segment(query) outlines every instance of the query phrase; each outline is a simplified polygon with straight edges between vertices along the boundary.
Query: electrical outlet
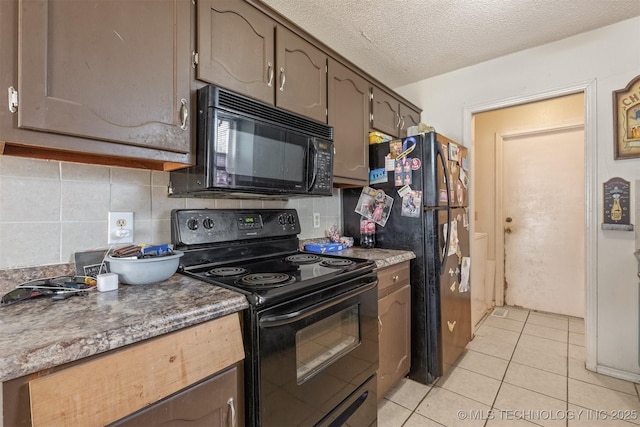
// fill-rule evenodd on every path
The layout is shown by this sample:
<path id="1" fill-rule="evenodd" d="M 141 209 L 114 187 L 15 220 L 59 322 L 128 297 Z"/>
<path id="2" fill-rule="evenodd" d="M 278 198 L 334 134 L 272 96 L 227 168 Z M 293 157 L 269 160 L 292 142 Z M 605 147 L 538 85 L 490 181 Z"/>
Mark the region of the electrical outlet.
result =
<path id="1" fill-rule="evenodd" d="M 313 215 L 313 227 L 316 228 L 320 228 L 320 213 L 314 212 Z"/>
<path id="2" fill-rule="evenodd" d="M 108 217 L 108 244 L 133 243 L 134 239 L 134 212 L 109 212 Z"/>

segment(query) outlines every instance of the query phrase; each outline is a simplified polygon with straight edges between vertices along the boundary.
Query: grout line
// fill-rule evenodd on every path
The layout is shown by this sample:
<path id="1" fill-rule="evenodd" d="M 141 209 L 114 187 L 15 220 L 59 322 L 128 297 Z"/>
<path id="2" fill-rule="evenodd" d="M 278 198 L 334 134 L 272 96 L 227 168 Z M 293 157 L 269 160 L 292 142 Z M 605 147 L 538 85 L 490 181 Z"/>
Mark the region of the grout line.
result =
<path id="1" fill-rule="evenodd" d="M 504 383 L 505 378 L 512 361 L 515 352 L 521 337 L 522 337 L 523 331 L 529 317 L 531 311 L 529 311 L 523 323 L 523 326 L 520 332 L 517 340 L 507 364 L 499 386 L 493 401 L 490 408 L 490 412 L 494 410 L 496 401 L 502 387 Z M 489 420 L 487 419 L 483 425 L 486 426 Z"/>

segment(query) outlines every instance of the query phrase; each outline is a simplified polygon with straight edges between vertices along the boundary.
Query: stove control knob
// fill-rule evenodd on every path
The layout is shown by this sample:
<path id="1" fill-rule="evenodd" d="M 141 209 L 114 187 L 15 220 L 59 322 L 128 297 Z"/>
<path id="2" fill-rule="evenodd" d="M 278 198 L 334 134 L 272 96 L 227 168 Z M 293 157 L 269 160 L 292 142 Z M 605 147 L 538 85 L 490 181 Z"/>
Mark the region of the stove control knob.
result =
<path id="1" fill-rule="evenodd" d="M 287 217 L 287 223 L 290 224 L 295 224 L 295 219 L 293 215 L 291 214 L 290 213 Z"/>
<path id="2" fill-rule="evenodd" d="M 285 215 L 279 215 L 278 217 L 278 221 L 280 225 L 285 225 L 287 221 L 285 217 Z"/>
<path id="3" fill-rule="evenodd" d="M 199 226 L 198 221 L 198 220 L 194 218 L 191 218 L 187 220 L 187 225 L 188 229 L 193 230 L 193 231 L 197 230 Z"/>
<path id="4" fill-rule="evenodd" d="M 210 218 L 205 218 L 202 223 L 203 223 L 204 228 L 208 229 L 212 229 L 214 227 L 214 223 L 212 219 Z"/>

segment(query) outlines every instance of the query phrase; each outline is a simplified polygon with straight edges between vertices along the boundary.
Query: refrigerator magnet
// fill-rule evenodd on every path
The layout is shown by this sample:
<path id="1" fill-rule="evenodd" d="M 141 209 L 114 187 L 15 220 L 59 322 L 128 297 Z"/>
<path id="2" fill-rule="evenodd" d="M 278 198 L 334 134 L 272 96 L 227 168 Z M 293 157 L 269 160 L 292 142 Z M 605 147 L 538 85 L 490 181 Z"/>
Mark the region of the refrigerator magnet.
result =
<path id="1" fill-rule="evenodd" d="M 408 193 L 412 191 L 410 186 L 404 186 L 399 189 L 398 190 L 398 195 L 401 197 L 405 197 Z"/>
<path id="2" fill-rule="evenodd" d="M 464 193 L 463 186 L 460 180 L 458 180 L 456 184 L 456 189 L 458 205 L 463 205 L 464 197 Z"/>
<path id="3" fill-rule="evenodd" d="M 394 140 L 396 141 L 392 141 L 389 143 L 390 151 L 390 157 L 394 160 L 400 158 L 400 154 L 402 153 L 402 141 L 400 140 Z"/>
<path id="4" fill-rule="evenodd" d="M 455 292 L 456 288 L 456 282 L 454 281 L 451 286 L 450 289 L 451 292 Z"/>
<path id="5" fill-rule="evenodd" d="M 421 160 L 418 158 L 412 158 L 411 161 L 411 170 L 414 171 L 419 170 L 421 166 Z"/>
<path id="6" fill-rule="evenodd" d="M 395 162 L 395 157 L 392 156 L 392 154 L 389 154 L 385 156 L 385 170 L 388 171 L 393 171 L 395 170 L 395 166 L 396 160 Z"/>
<path id="7" fill-rule="evenodd" d="M 459 246 L 459 242 L 457 226 L 457 222 L 458 221 L 454 220 L 450 223 L 451 228 L 450 235 L 450 241 L 449 248 L 447 256 L 451 256 L 457 253 L 458 251 Z"/>
<path id="8" fill-rule="evenodd" d="M 466 169 L 467 171 L 469 168 L 469 161 L 467 157 L 463 157 L 462 160 L 462 168 Z"/>
<path id="9" fill-rule="evenodd" d="M 470 268 L 470 264 L 471 260 L 470 257 L 463 257 L 461 265 L 461 276 L 459 288 L 459 292 L 463 293 L 464 292 L 469 292 L 470 288 L 469 286 Z"/>
<path id="10" fill-rule="evenodd" d="M 420 211 L 419 206 L 421 206 L 422 192 L 420 191 L 411 191 L 402 197 L 402 201 L 401 212 L 401 216 L 413 218 L 418 218 L 420 215 Z"/>
<path id="11" fill-rule="evenodd" d="M 449 160 L 457 162 L 459 159 L 459 148 L 457 145 L 453 144 L 449 144 L 448 146 Z"/>
<path id="12" fill-rule="evenodd" d="M 468 181 L 469 181 L 467 173 L 465 169 L 466 168 L 461 167 L 460 170 L 459 175 L 459 179 L 462 184 L 465 187 L 463 188 L 468 188 Z"/>
<path id="13" fill-rule="evenodd" d="M 416 139 L 413 137 L 407 137 L 401 141 L 401 146 L 402 152 L 397 155 L 395 159 L 399 159 L 405 157 L 409 154 L 415 149 L 416 145 Z"/>
<path id="14" fill-rule="evenodd" d="M 388 175 L 387 171 L 382 168 L 378 168 L 380 169 L 375 169 L 370 171 L 369 176 L 369 183 L 372 184 L 384 183 L 388 182 Z"/>
<path id="15" fill-rule="evenodd" d="M 447 193 L 446 189 L 440 189 L 439 192 L 439 202 L 447 202 L 448 198 L 447 197 Z"/>

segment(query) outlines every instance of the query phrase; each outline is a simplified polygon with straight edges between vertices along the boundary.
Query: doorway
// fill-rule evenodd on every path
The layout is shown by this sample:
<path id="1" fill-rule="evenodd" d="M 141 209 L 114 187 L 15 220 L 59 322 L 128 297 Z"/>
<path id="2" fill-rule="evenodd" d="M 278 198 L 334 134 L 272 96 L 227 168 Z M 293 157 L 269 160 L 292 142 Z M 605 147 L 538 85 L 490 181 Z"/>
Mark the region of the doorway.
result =
<path id="1" fill-rule="evenodd" d="M 495 216 L 479 215 L 488 199 L 495 200 L 495 186 L 485 190 L 477 188 L 478 176 L 475 165 L 477 161 L 488 153 L 476 153 L 477 149 L 475 141 L 477 130 L 475 124 L 477 114 L 495 110 L 579 94 L 583 96 L 583 113 L 581 117 L 584 122 L 585 142 L 584 146 L 585 160 L 584 166 L 585 176 L 585 243 L 584 248 L 585 260 L 595 259 L 596 255 L 598 224 L 598 216 L 596 210 L 598 195 L 598 188 L 596 172 L 597 156 L 596 93 L 596 81 L 592 80 L 572 85 L 548 90 L 544 92 L 517 96 L 464 107 L 463 116 L 463 141 L 469 145 L 473 161 L 471 179 L 476 185 L 470 187 L 471 205 L 475 220 L 472 224 L 472 231 L 482 231 L 482 221 L 490 226 L 495 227 Z M 596 360 L 597 350 L 597 265 L 593 262 L 587 262 L 585 266 L 585 351 L 587 369 L 595 371 L 597 366 Z M 491 249 L 495 257 L 495 240 Z M 496 305 L 502 305 L 503 301 L 496 300 Z M 491 157 L 495 159 L 495 154 L 491 152 Z"/>
<path id="2" fill-rule="evenodd" d="M 585 144 L 583 126 L 585 119 L 585 100 L 583 92 L 509 106 L 473 114 L 474 143 L 473 148 L 474 232 L 485 232 L 488 236 L 488 271 L 495 271 L 495 275 L 487 280 L 489 285 L 494 284 L 494 303 L 499 306 L 506 304 L 582 317 L 584 316 L 585 286 L 584 271 L 585 255 L 584 244 L 573 239 L 576 234 L 584 238 L 585 198 L 584 157 Z M 571 215 L 581 218 L 572 229 L 572 237 L 562 237 L 562 221 L 566 218 L 549 209 L 542 199 L 546 196 L 550 200 L 560 194 L 563 184 L 553 182 L 569 180 L 572 195 L 578 194 L 579 198 L 565 199 L 566 204 L 574 209 Z M 553 282 L 554 278 L 567 271 L 566 266 L 554 264 L 558 257 L 548 257 L 548 251 L 561 251 L 557 246 L 571 238 L 574 250 L 572 268 L 578 270 L 573 276 L 572 285 L 558 289 L 559 281 Z M 508 212 L 514 202 L 521 203 L 518 214 Z M 541 237 L 545 232 L 548 237 L 535 242 L 530 240 L 531 236 Z M 557 239 L 548 238 L 551 230 L 558 235 Z M 504 229 L 514 231 L 504 236 Z M 509 224 L 505 222 L 508 217 L 514 222 Z M 508 251 L 505 265 L 505 244 Z M 535 225 L 540 228 L 534 232 Z"/>
<path id="3" fill-rule="evenodd" d="M 535 310 L 584 318 L 584 312 L 584 137 L 583 124 L 572 126 L 557 126 L 530 131 L 497 135 L 496 140 L 497 158 L 503 160 L 497 164 L 496 193 L 502 192 L 502 206 L 496 206 L 496 225 L 501 218 L 503 227 L 496 226 L 496 260 L 504 259 L 504 287 L 495 289 L 504 292 L 505 305 L 520 306 Z"/>

